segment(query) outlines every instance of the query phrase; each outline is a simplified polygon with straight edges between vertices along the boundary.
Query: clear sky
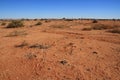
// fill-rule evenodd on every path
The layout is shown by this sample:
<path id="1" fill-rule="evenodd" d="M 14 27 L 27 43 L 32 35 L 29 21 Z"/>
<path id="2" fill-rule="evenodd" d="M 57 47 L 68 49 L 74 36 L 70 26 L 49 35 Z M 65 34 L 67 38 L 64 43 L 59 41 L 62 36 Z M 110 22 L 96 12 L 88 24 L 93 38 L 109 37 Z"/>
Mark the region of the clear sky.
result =
<path id="1" fill-rule="evenodd" d="M 71 18 L 118 18 L 116 19 L 120 18 L 120 0 L 0 0 L 0 18 L 64 18 L 62 17 Z"/>

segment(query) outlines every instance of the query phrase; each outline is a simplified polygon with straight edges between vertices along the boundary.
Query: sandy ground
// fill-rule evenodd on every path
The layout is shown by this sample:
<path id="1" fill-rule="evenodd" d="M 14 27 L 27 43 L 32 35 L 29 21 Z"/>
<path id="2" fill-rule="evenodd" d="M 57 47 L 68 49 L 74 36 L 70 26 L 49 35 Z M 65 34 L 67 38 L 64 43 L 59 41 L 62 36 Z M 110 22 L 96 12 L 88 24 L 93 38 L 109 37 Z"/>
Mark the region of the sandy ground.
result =
<path id="1" fill-rule="evenodd" d="M 106 32 L 106 30 L 100 30 L 82 31 L 81 29 L 85 27 L 89 27 L 91 23 L 91 21 L 78 21 L 80 20 L 72 21 L 51 21 L 53 20 L 47 22 L 41 21 L 43 25 L 34 26 L 34 24 L 39 21 L 24 21 L 25 27 L 19 28 L 14 28 L 8 29 L 3 27 L 5 26 L 0 26 L 0 80 L 120 80 L 120 34 L 117 34 Z M 114 22 L 108 21 L 101 21 L 101 23 L 112 24 L 110 25 L 114 24 Z M 11 32 L 19 32 L 17 36 L 11 36 Z M 60 25 L 65 26 L 62 28 L 55 28 L 54 25 Z M 116 22 L 119 24 L 120 22 Z"/>

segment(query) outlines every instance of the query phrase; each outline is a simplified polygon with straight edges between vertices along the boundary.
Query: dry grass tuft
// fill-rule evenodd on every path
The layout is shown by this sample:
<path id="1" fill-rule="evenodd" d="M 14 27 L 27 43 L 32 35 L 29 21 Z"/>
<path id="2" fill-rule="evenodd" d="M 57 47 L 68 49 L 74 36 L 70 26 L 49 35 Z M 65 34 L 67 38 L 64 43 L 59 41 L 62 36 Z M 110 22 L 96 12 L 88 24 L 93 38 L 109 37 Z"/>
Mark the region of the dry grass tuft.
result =
<path id="1" fill-rule="evenodd" d="M 48 27 L 53 28 L 60 28 L 58 29 L 70 28 L 70 26 L 64 25 L 51 25 Z"/>
<path id="2" fill-rule="evenodd" d="M 43 45 L 39 44 L 34 44 L 30 46 L 28 47 L 30 48 L 34 48 L 43 49 L 47 49 L 51 46 L 48 45 L 45 45 L 41 44 Z"/>
<path id="3" fill-rule="evenodd" d="M 34 25 L 39 26 L 37 25 L 42 25 L 42 23 L 40 22 L 38 22 Z"/>
<path id="4" fill-rule="evenodd" d="M 15 47 L 24 48 L 22 47 L 28 46 L 28 43 L 25 41 L 24 40 L 21 44 L 17 45 L 15 45 Z"/>
<path id="5" fill-rule="evenodd" d="M 28 53 L 24 56 L 27 58 L 31 60 L 32 59 L 36 58 L 38 56 L 32 53 Z"/>
<path id="6" fill-rule="evenodd" d="M 24 36 L 28 34 L 24 31 L 14 31 L 5 36 L 6 37 L 13 37 L 20 36 Z"/>
<path id="7" fill-rule="evenodd" d="M 116 28 L 116 29 L 109 30 L 108 32 L 115 33 L 116 33 L 120 34 L 120 28 Z"/>
<path id="8" fill-rule="evenodd" d="M 81 30 L 85 31 L 96 30 L 100 30 L 113 29 L 120 28 L 120 25 L 112 25 L 102 24 L 98 23 L 100 24 L 92 24 L 90 28 L 84 28 Z"/>

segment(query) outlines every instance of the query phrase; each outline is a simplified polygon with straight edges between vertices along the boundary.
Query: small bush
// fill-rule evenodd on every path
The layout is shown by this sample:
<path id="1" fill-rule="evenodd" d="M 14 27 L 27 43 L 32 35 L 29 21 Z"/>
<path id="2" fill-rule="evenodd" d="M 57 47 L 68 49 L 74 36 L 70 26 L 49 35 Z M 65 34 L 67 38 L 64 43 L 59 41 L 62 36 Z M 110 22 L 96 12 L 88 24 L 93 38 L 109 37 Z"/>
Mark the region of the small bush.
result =
<path id="1" fill-rule="evenodd" d="M 33 59 L 37 57 L 37 55 L 32 53 L 28 53 L 24 56 L 29 59 Z"/>
<path id="2" fill-rule="evenodd" d="M 92 24 L 90 28 L 85 28 L 81 29 L 84 31 L 97 30 L 102 30 L 109 29 L 113 29 L 118 27 L 120 26 L 115 26 L 103 24 L 93 24 L 93 26 Z"/>
<path id="3" fill-rule="evenodd" d="M 41 24 L 43 23 L 39 22 L 34 25 L 43 25 Z"/>
<path id="4" fill-rule="evenodd" d="M 92 23 L 98 23 L 98 21 L 97 20 L 93 20 Z"/>
<path id="5" fill-rule="evenodd" d="M 28 43 L 25 41 L 24 40 L 21 44 L 17 45 L 15 45 L 15 47 L 24 48 L 22 47 L 28 46 Z"/>
<path id="6" fill-rule="evenodd" d="M 73 21 L 73 19 L 65 19 L 65 21 Z"/>
<path id="7" fill-rule="evenodd" d="M 108 28 L 104 25 L 100 24 L 97 24 L 90 27 L 94 30 L 101 30 L 106 29 Z"/>
<path id="8" fill-rule="evenodd" d="M 6 37 L 10 37 L 23 36 L 28 34 L 24 31 L 14 31 L 5 36 Z"/>
<path id="9" fill-rule="evenodd" d="M 51 20 L 45 20 L 46 23 L 51 22 Z"/>
<path id="10" fill-rule="evenodd" d="M 70 28 L 70 26 L 66 25 L 51 25 L 48 27 L 55 28 L 63 29 L 66 28 Z"/>
<path id="11" fill-rule="evenodd" d="M 22 21 L 19 21 L 15 20 L 17 21 L 12 21 L 12 22 L 8 24 L 7 28 L 14 28 L 23 27 L 24 26 Z"/>
<path id="12" fill-rule="evenodd" d="M 119 29 L 115 28 L 117 29 L 110 30 L 107 32 L 116 33 L 120 34 L 120 29 Z"/>
<path id="13" fill-rule="evenodd" d="M 37 21 L 39 19 L 34 19 L 34 21 Z"/>
<path id="14" fill-rule="evenodd" d="M 28 47 L 30 48 L 34 48 L 43 49 L 47 49 L 51 46 L 47 45 L 35 44 L 30 46 Z"/>
<path id="15" fill-rule="evenodd" d="M 84 28 L 81 30 L 85 31 L 89 31 L 93 29 L 89 28 Z"/>
<path id="16" fill-rule="evenodd" d="M 4 22 L 0 24 L 3 26 L 7 24 Z"/>

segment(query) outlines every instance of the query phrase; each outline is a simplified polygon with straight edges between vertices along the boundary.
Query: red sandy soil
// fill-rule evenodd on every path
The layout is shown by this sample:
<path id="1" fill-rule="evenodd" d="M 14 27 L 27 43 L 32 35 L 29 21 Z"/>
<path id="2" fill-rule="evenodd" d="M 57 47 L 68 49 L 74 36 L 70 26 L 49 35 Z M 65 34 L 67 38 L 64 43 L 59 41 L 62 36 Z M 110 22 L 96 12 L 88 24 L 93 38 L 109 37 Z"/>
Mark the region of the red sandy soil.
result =
<path id="1" fill-rule="evenodd" d="M 34 21 L 30 20 L 32 21 L 24 21 L 25 27 L 19 28 L 11 28 L 9 29 L 4 26 L 0 26 L 0 80 L 120 80 L 120 34 L 107 32 L 106 30 L 96 30 L 86 31 L 80 30 L 83 28 L 88 27 L 92 24 L 91 21 L 82 21 L 76 20 L 72 21 L 56 20 L 51 20 L 47 22 L 46 23 L 43 19 L 42 24 L 42 25 L 35 26 L 34 24 L 38 22 L 39 21 Z M 99 23 L 103 23 L 111 25 L 114 24 L 120 24 L 120 22 L 106 21 L 99 21 Z M 18 36 L 10 36 L 11 32 L 15 32 L 16 31 L 26 34 L 18 34 Z M 65 27 L 59 28 L 55 28 L 54 25 L 61 25 Z M 6 23 L 10 23 L 7 20 Z M 23 46 L 20 45 L 23 44 Z M 36 45 L 38 46 L 33 46 Z"/>

